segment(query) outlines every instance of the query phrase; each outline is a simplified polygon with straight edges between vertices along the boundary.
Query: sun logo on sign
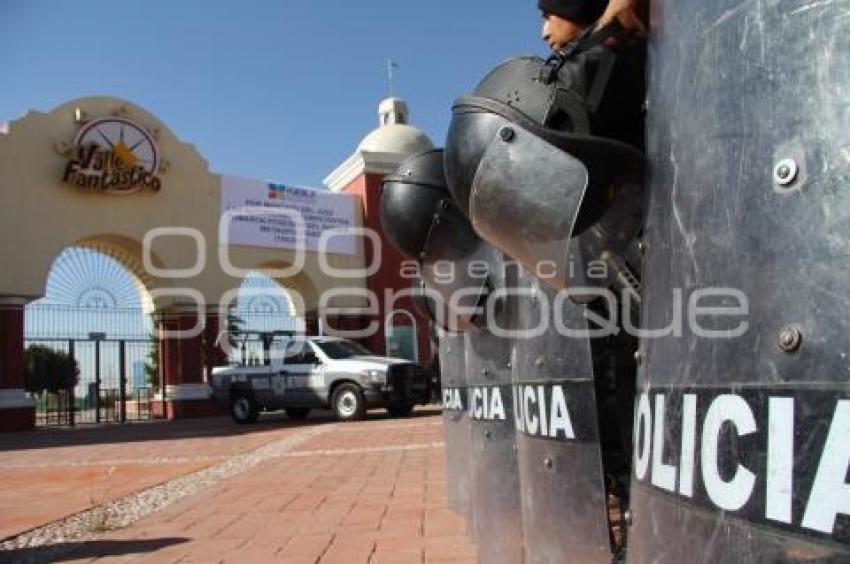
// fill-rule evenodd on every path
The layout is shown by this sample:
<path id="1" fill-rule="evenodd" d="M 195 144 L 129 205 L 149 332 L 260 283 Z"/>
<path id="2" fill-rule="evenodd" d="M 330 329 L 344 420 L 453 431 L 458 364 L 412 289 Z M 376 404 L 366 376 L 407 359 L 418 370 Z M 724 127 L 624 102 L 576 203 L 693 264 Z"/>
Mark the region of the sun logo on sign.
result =
<path id="1" fill-rule="evenodd" d="M 121 160 L 126 168 L 141 167 L 147 172 L 152 174 L 156 172 L 159 162 L 158 150 L 152 136 L 143 128 L 137 124 L 127 119 L 115 117 L 110 117 L 94 120 L 82 127 L 74 139 L 74 145 L 79 147 L 94 143 L 103 149 L 110 150 Z"/>
<path id="2" fill-rule="evenodd" d="M 161 182 L 157 175 L 160 157 L 154 139 L 146 129 L 128 119 L 117 117 L 108 117 L 91 121 L 80 129 L 74 139 L 74 149 L 65 169 L 62 181 L 88 191 L 116 194 L 129 194 L 146 189 L 157 193 L 161 188 Z"/>

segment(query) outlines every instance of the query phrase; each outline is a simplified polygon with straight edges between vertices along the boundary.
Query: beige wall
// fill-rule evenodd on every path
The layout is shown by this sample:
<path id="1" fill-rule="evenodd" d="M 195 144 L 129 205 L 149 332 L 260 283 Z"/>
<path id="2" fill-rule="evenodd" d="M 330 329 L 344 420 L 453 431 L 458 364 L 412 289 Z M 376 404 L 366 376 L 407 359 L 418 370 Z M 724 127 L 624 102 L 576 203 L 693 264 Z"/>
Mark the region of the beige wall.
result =
<path id="1" fill-rule="evenodd" d="M 192 145 L 179 141 L 163 123 L 146 111 L 125 101 L 112 98 L 86 98 L 69 102 L 48 113 L 32 112 L 9 124 L 9 134 L 0 136 L 0 296 L 21 296 L 35 299 L 44 295 L 48 273 L 53 262 L 64 248 L 73 245 L 82 245 L 98 249 L 116 258 L 134 273 L 148 290 L 184 287 L 197 289 L 212 307 L 230 290 L 239 287 L 241 281 L 224 273 L 219 264 L 218 236 L 220 176 L 210 173 L 207 163 Z M 159 151 L 168 166 L 160 176 L 163 187 L 159 193 L 142 192 L 126 195 L 86 193 L 60 181 L 68 159 L 57 147 L 61 142 L 70 145 L 80 125 L 74 119 L 77 107 L 91 119 L 120 114 L 144 126 L 156 134 Z M 142 264 L 141 245 L 145 235 L 152 227 L 190 227 L 199 230 L 207 240 L 206 267 L 198 276 L 185 279 L 159 279 L 146 272 Z M 339 286 L 366 288 L 364 279 L 337 280 L 320 271 L 316 252 L 308 251 L 302 273 L 278 282 L 303 294 L 306 310 L 313 310 L 322 291 Z M 233 245 L 229 249 L 232 263 L 242 268 L 279 268 L 292 263 L 292 251 Z M 153 247 L 154 260 L 163 268 L 190 268 L 194 262 L 196 243 L 188 237 L 157 239 Z M 362 243 L 356 256 L 330 255 L 327 262 L 339 268 L 362 268 L 364 261 Z M 164 307 L 183 298 L 158 300 L 157 306 Z"/>

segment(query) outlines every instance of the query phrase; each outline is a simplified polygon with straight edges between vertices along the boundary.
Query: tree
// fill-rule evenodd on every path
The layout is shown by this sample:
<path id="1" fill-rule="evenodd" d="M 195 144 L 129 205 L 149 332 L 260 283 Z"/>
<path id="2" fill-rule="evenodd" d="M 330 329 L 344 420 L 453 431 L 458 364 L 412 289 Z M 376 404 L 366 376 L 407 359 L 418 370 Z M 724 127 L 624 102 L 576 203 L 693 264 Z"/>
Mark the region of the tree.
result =
<path id="1" fill-rule="evenodd" d="M 227 329 L 228 341 L 231 348 L 235 349 L 241 345 L 237 340 L 243 331 L 245 322 L 242 318 L 232 313 L 228 313 L 227 318 Z"/>
<path id="2" fill-rule="evenodd" d="M 154 393 L 158 392 L 160 387 L 160 343 L 158 337 L 154 332 L 149 335 L 150 349 L 145 359 L 144 369 L 147 383 L 152 389 Z"/>
<path id="3" fill-rule="evenodd" d="M 77 363 L 69 354 L 62 351 L 57 351 L 42 345 L 32 345 L 25 350 L 25 389 L 33 394 L 45 391 L 52 393 L 56 393 L 61 390 L 70 390 L 77 385 L 80 373 Z"/>
<path id="4" fill-rule="evenodd" d="M 217 344 L 221 345 L 220 340 L 225 337 L 229 346 L 230 352 L 226 354 L 223 353 L 217 360 L 216 365 L 224 365 L 228 364 L 229 356 L 241 349 L 241 337 L 244 330 L 245 321 L 236 314 L 229 312 L 226 318 L 226 327 L 224 333 L 217 337 Z"/>

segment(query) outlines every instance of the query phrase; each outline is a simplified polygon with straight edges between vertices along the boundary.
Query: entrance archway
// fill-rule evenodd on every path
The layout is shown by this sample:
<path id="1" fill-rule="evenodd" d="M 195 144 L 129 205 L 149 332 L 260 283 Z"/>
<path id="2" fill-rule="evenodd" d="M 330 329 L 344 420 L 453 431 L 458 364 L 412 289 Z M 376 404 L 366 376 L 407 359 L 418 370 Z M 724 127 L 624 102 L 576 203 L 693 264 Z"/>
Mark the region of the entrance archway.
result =
<path id="1" fill-rule="evenodd" d="M 25 381 L 25 387 L 36 402 L 36 425 L 71 425 L 83 423 L 107 423 L 151 419 L 153 412 L 153 398 L 162 388 L 158 359 L 158 344 L 153 335 L 150 294 L 137 275 L 138 267 L 124 245 L 118 245 L 103 238 L 88 238 L 77 245 L 63 250 L 52 264 L 46 280 L 45 297 L 28 304 L 25 309 L 25 357 L 35 359 L 44 355 L 71 363 L 78 371 L 74 384 L 56 388 L 55 375 L 43 373 L 39 379 Z"/>

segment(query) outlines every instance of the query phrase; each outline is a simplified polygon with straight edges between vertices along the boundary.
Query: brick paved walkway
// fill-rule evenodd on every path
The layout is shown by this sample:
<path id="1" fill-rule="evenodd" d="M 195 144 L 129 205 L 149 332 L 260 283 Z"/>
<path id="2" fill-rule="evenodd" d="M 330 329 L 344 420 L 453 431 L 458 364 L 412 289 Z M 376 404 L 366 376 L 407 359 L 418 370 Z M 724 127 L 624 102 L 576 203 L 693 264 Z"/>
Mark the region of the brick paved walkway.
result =
<path id="1" fill-rule="evenodd" d="M 309 420 L 306 426 L 289 424 L 282 419 L 264 421 L 249 431 L 220 420 L 174 424 L 186 436 L 163 439 L 156 446 L 140 440 L 151 455 L 179 460 L 204 456 L 206 464 L 213 464 L 227 456 L 322 425 L 322 431 L 281 454 L 138 521 L 126 529 L 110 532 L 74 546 L 74 561 L 224 562 L 363 563 L 476 562 L 475 549 L 463 532 L 464 520 L 446 509 L 441 418 L 437 411 L 425 411 L 412 418 L 394 420 L 372 416 L 365 423 L 333 424 L 325 418 Z M 100 452 L 104 458 L 125 450 L 127 460 L 138 454 L 130 442 Z M 67 452 L 92 462 L 98 457 L 81 447 L 66 446 Z M 39 555 L 36 549 L 5 555 L 23 558 Z M 0 466 L 16 458 L 13 451 L 0 454 Z M 0 523 L 4 522 L 10 508 L 0 503 Z M 184 462 L 148 465 L 175 469 Z M 23 460 L 37 461 L 31 452 Z M 233 438 L 227 432 L 245 433 Z"/>
<path id="2" fill-rule="evenodd" d="M 255 448 L 293 432 L 297 429 L 280 417 L 272 416 L 255 426 L 247 427 L 236 426 L 225 418 L 189 420 L 172 423 L 161 421 L 123 426 L 83 427 L 66 430 L 40 430 L 27 433 L 0 434 L 0 538 L 4 538 L 91 507 L 217 463 L 229 457 Z"/>

